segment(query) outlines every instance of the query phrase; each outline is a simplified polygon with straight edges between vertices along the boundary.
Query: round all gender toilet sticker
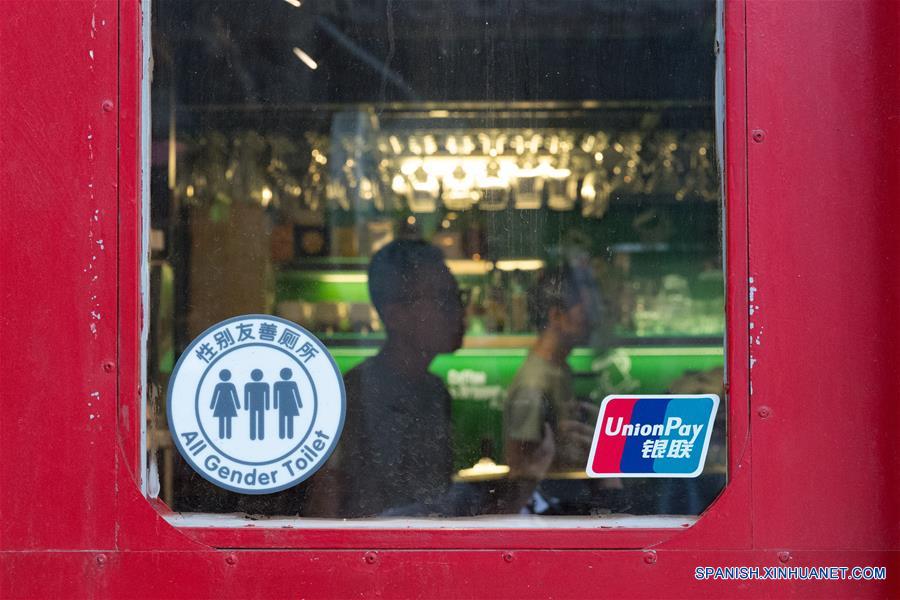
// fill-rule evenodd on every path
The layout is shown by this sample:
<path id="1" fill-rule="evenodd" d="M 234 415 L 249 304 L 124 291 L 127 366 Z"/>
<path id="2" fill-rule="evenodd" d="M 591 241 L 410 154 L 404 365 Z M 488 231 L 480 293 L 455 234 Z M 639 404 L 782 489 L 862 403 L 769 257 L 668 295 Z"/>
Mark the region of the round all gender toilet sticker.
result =
<path id="1" fill-rule="evenodd" d="M 191 343 L 177 362 L 168 386 L 168 424 L 177 448 L 189 464 L 202 476 L 218 486 L 238 493 L 257 494 L 272 493 L 295 485 L 310 477 L 321 467 L 334 449 L 342 430 L 346 407 L 345 393 L 340 372 L 326 347 L 308 331 L 292 322 L 268 315 L 245 315 L 223 321 L 206 330 Z"/>

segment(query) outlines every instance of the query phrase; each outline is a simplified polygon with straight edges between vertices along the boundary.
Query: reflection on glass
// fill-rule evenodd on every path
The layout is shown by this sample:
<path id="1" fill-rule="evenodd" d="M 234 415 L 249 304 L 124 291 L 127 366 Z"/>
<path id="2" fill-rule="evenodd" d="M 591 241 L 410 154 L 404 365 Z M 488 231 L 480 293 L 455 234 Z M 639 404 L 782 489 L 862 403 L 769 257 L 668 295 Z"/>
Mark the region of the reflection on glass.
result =
<path id="1" fill-rule="evenodd" d="M 494 2 L 372 2 L 220 2 L 157 0 L 153 13 L 153 141 L 151 185 L 152 276 L 150 450 L 161 497 L 176 510 L 312 516 L 465 516 L 494 513 L 590 516 L 609 514 L 699 514 L 725 482 L 725 420 L 719 419 L 704 475 L 695 480 L 586 480 L 584 470 L 597 405 L 610 393 L 721 393 L 724 315 L 720 190 L 715 153 L 713 95 L 715 3 L 658 1 Z M 165 388 L 174 362 L 193 337 L 213 323 L 245 312 L 280 315 L 314 331 L 331 349 L 351 391 L 350 428 L 326 468 L 303 485 L 255 499 L 216 489 L 191 472 L 172 448 L 165 426 Z M 449 314 L 455 340 L 439 339 Z M 377 258 L 404 275 L 391 280 Z M 395 296 L 378 297 L 385 284 Z"/>

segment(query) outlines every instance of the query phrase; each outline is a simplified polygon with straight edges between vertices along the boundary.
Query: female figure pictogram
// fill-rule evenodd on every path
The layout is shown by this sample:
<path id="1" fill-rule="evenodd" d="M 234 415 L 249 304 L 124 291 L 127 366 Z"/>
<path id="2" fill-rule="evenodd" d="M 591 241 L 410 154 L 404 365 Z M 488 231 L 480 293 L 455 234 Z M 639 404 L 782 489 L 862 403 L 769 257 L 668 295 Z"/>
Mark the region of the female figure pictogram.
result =
<path id="1" fill-rule="evenodd" d="M 234 384 L 230 383 L 231 373 L 228 369 L 222 369 L 219 374 L 220 382 L 215 386 L 210 407 L 213 411 L 213 416 L 219 418 L 219 439 L 232 438 L 232 427 L 231 422 L 232 418 L 237 416 L 237 412 L 240 407 L 239 400 Z"/>
<path id="2" fill-rule="evenodd" d="M 298 387 L 296 383 L 290 380 L 292 375 L 291 369 L 284 368 L 279 372 L 282 380 L 273 384 L 274 402 L 274 408 L 279 411 L 279 437 L 283 440 L 286 436 L 289 440 L 293 438 L 293 427 L 294 417 L 299 415 L 299 410 L 302 406 Z"/>

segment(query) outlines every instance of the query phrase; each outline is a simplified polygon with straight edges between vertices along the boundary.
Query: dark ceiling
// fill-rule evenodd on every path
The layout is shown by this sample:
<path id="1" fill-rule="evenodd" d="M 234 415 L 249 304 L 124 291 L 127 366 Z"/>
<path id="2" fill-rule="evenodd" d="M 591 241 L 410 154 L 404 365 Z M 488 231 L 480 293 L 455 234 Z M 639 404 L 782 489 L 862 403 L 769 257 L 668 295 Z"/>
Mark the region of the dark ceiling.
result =
<path id="1" fill-rule="evenodd" d="M 549 1 L 499 0 L 305 0 L 299 9 L 285 0 L 229 1 L 156 0 L 153 5 L 154 94 L 172 90 L 178 106 L 306 106 L 363 103 L 472 102 L 683 101 L 709 103 L 713 96 L 715 1 L 694 0 L 561 0 Z M 317 61 L 314 71 L 294 55 L 295 46 Z"/>

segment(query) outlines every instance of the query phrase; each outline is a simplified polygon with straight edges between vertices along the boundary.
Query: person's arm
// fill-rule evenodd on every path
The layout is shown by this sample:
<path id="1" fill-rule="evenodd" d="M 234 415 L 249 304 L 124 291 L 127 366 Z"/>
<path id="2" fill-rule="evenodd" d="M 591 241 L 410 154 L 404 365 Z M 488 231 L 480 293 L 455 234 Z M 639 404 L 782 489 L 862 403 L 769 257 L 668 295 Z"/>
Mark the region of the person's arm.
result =
<path id="1" fill-rule="evenodd" d="M 553 461 L 555 453 L 555 438 L 551 426 L 546 422 L 545 409 L 546 400 L 542 390 L 523 386 L 511 390 L 504 406 L 504 447 L 506 459 L 510 469 L 507 479 L 499 487 L 492 506 L 488 507 L 488 512 L 507 513 L 517 513 L 528 504 L 535 489 L 548 470 Z"/>
<path id="2" fill-rule="evenodd" d="M 236 388 L 233 386 L 231 386 L 228 391 L 230 400 L 233 404 L 236 410 L 239 411 L 240 409 L 240 402 L 238 394 Z"/>
<path id="3" fill-rule="evenodd" d="M 302 402 L 300 394 L 296 384 L 291 386 L 291 392 L 296 402 L 296 405 L 298 410 L 302 408 Z"/>
<path id="4" fill-rule="evenodd" d="M 244 389 L 245 393 L 244 410 L 249 410 L 249 405 L 250 393 L 249 389 L 246 385 Z"/>
<path id="5" fill-rule="evenodd" d="M 269 410 L 270 406 L 270 390 L 268 385 L 266 385 L 263 389 L 264 394 L 265 408 L 267 410 Z"/>
<path id="6" fill-rule="evenodd" d="M 220 392 L 218 385 L 214 390 L 210 407 L 211 410 L 214 409 Z"/>
<path id="7" fill-rule="evenodd" d="M 545 423 L 543 427 L 543 439 L 538 442 L 507 439 L 504 445 L 505 453 L 510 469 L 507 479 L 496 498 L 496 504 L 491 512 L 504 513 L 517 513 L 528 504 L 539 482 L 543 479 L 552 463 L 555 453 L 555 438 L 551 427 Z"/>
<path id="8" fill-rule="evenodd" d="M 275 384 L 274 386 L 273 384 L 273 394 L 274 398 L 273 407 L 276 411 L 279 407 L 279 391 L 277 387 L 275 387 L 279 384 Z"/>

